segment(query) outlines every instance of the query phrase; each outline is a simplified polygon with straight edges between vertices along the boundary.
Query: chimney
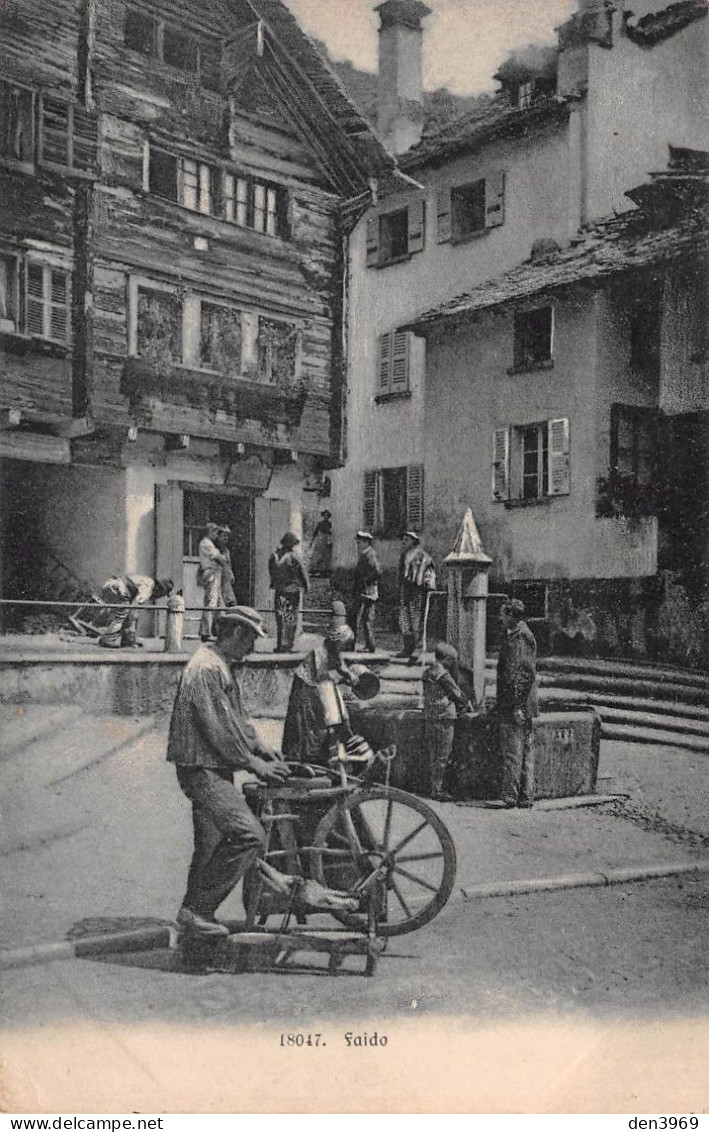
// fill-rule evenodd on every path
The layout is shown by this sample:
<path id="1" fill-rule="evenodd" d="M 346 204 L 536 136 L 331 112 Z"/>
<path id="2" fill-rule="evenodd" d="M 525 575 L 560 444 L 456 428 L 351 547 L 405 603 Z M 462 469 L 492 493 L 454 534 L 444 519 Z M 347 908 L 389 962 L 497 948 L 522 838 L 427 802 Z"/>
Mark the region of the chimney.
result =
<path id="1" fill-rule="evenodd" d="M 403 153 L 421 140 L 423 125 L 422 50 L 423 31 L 421 22 L 432 10 L 419 0 L 385 0 L 375 8 L 380 17 L 379 42 L 379 84 L 378 131 L 387 147 L 395 154 Z"/>

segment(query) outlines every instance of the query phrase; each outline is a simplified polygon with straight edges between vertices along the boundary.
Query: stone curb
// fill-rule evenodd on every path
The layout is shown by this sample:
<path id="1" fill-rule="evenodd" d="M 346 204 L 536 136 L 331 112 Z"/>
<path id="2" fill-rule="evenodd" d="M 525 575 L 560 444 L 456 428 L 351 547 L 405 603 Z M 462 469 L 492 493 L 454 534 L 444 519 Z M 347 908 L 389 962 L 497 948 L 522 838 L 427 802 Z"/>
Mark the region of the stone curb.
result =
<path id="1" fill-rule="evenodd" d="M 615 884 L 636 882 L 694 873 L 698 875 L 709 872 L 709 861 L 704 862 L 668 863 L 646 866 L 618 868 L 584 873 L 564 874 L 559 876 L 516 881 L 483 883 L 458 890 L 458 899 L 465 901 L 478 898 L 509 896 L 539 892 L 549 892 L 581 887 L 605 887 Z"/>
<path id="2" fill-rule="evenodd" d="M 635 882 L 694 873 L 698 875 L 709 872 L 708 862 L 667 863 L 635 868 L 620 868 L 599 872 L 569 874 L 553 877 L 475 885 L 466 889 L 458 888 L 453 897 L 455 901 L 546 892 L 582 887 L 605 887 L 613 884 Z M 62 960 L 153 949 L 171 946 L 177 928 L 171 925 L 154 927 L 114 933 L 65 942 L 35 945 L 15 950 L 0 951 L 0 971 Z"/>

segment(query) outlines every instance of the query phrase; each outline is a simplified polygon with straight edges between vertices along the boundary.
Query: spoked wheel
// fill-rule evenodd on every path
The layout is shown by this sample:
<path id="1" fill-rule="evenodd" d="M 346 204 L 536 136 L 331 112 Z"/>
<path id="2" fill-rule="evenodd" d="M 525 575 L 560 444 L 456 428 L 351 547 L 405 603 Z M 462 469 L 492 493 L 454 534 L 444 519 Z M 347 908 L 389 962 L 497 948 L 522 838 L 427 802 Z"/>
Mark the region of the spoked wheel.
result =
<path id="1" fill-rule="evenodd" d="M 353 794 L 328 811 L 316 829 L 311 869 L 316 880 L 330 888 L 352 892 L 361 888 L 377 869 L 382 871 L 384 896 L 379 918 L 379 935 L 392 936 L 415 930 L 432 920 L 444 906 L 452 892 L 456 870 L 455 846 L 444 824 L 433 810 L 418 798 L 394 788 L 374 787 Z M 359 929 L 366 929 L 367 915 L 363 913 L 333 913 L 340 922 Z"/>

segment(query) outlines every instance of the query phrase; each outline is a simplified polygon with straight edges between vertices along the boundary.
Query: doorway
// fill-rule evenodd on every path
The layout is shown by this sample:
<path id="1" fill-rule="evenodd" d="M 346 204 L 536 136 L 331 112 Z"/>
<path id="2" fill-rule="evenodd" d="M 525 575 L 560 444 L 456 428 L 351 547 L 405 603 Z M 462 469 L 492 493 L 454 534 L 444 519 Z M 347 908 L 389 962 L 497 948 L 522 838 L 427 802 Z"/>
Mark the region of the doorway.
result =
<path id="1" fill-rule="evenodd" d="M 188 609 L 202 604 L 204 595 L 196 580 L 199 561 L 199 543 L 205 532 L 206 523 L 212 521 L 221 526 L 228 526 L 232 532 L 229 543 L 234 578 L 233 587 L 239 605 L 253 605 L 254 585 L 254 514 L 253 497 L 231 493 L 224 494 L 196 489 L 184 490 L 183 559 L 183 581 L 185 601 Z M 185 629 L 187 637 L 197 635 L 199 614 L 187 613 Z"/>

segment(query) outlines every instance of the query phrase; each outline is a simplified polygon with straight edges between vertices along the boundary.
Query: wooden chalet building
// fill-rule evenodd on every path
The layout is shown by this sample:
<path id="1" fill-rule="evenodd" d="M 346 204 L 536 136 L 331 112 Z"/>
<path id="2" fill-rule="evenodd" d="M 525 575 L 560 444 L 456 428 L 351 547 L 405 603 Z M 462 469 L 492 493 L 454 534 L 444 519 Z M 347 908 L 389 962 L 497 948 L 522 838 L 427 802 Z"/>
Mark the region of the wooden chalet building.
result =
<path id="1" fill-rule="evenodd" d="M 119 571 L 171 574 L 191 605 L 201 600 L 195 584 L 197 543 L 207 518 L 231 524 L 238 599 L 264 607 L 268 600 L 266 558 L 287 528 L 301 534 L 304 508 L 317 511 L 323 472 L 341 462 L 343 453 L 346 275 L 349 233 L 372 199 L 372 189 L 403 176 L 281 0 L 7 0 L 0 8 L 0 381 L 4 597 L 47 597 L 47 563 L 61 562 L 74 577 L 96 583 Z"/>

